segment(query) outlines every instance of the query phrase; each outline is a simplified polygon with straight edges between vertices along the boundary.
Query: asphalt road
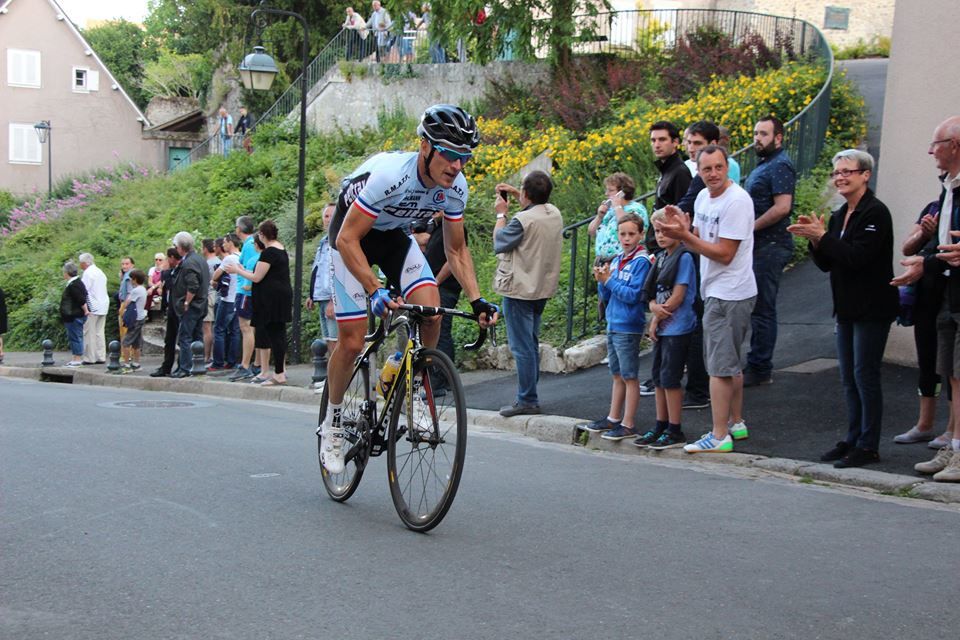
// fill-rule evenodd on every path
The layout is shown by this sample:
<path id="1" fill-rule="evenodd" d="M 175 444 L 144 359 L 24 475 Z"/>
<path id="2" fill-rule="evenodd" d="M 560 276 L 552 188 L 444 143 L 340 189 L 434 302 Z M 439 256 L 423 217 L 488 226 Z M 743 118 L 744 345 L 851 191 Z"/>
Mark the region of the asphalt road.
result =
<path id="1" fill-rule="evenodd" d="M 472 432 L 461 493 L 445 521 L 429 535 L 413 534 L 401 526 L 390 502 L 382 460 L 375 460 L 356 496 L 343 506 L 323 496 L 316 460 L 313 410 L 120 389 L 59 385 L 0 378 L 0 639 L 303 638 L 825 638 L 933 638 L 960 624 L 960 614 L 951 605 L 960 559 L 941 551 L 960 521 L 960 511 L 926 502 L 864 494 L 745 473 L 728 467 L 641 459 L 538 443 L 505 433 Z M 194 408 L 110 408 L 108 402 L 146 400 L 196 401 Z"/>
<path id="2" fill-rule="evenodd" d="M 838 67 L 845 70 L 848 76 L 855 84 L 864 99 L 867 110 L 868 131 L 867 136 L 867 151 L 874 157 L 879 167 L 880 155 L 882 118 L 883 114 L 888 64 L 888 59 L 870 59 L 842 61 L 836 63 Z M 877 172 L 874 170 L 870 183 L 871 188 L 876 189 L 876 180 Z"/>

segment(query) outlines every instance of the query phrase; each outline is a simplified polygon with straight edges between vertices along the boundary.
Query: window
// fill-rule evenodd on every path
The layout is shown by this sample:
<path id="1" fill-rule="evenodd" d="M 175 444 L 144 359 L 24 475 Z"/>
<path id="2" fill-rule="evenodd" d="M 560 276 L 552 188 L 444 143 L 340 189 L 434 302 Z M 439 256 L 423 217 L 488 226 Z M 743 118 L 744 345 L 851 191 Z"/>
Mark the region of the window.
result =
<path id="1" fill-rule="evenodd" d="M 10 123 L 9 128 L 9 162 L 20 164 L 42 164 L 42 152 L 41 145 L 33 124 L 24 124 Z"/>
<path id="2" fill-rule="evenodd" d="M 7 49 L 7 77 L 8 85 L 13 86 L 37 88 L 41 88 L 41 56 L 40 51 L 13 49 Z"/>
<path id="3" fill-rule="evenodd" d="M 86 67 L 73 67 L 72 72 L 72 88 L 73 92 L 86 93 L 93 91 L 98 91 L 99 87 L 99 72 L 90 69 Z"/>

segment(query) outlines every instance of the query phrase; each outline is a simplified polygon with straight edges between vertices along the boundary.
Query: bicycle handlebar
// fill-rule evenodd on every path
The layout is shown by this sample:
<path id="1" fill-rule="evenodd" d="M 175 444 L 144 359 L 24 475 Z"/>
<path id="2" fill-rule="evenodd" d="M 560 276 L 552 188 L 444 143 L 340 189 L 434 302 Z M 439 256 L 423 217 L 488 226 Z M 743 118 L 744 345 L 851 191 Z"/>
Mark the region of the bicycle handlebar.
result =
<path id="1" fill-rule="evenodd" d="M 427 317 L 447 315 L 462 317 L 479 323 L 479 317 L 475 314 L 462 311 L 458 309 L 407 304 L 400 304 L 396 310 L 392 310 L 384 317 L 380 321 L 375 330 L 363 338 L 367 342 L 374 341 L 384 336 L 388 327 L 392 328 L 392 317 L 395 311 L 407 311 L 422 317 Z M 486 340 L 489 327 L 479 327 L 478 339 L 472 343 L 464 345 L 464 349 L 471 351 L 478 350 Z"/>

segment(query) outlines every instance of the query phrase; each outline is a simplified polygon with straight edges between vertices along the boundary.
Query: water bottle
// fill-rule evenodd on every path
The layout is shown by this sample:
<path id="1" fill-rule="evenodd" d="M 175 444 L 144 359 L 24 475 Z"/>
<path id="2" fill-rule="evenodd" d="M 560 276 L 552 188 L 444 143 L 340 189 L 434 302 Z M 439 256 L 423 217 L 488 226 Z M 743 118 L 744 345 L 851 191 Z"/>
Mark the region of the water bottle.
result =
<path id="1" fill-rule="evenodd" d="M 403 354 L 397 351 L 387 359 L 380 374 L 379 381 L 377 385 L 377 391 L 380 396 L 385 398 L 401 365 Z"/>

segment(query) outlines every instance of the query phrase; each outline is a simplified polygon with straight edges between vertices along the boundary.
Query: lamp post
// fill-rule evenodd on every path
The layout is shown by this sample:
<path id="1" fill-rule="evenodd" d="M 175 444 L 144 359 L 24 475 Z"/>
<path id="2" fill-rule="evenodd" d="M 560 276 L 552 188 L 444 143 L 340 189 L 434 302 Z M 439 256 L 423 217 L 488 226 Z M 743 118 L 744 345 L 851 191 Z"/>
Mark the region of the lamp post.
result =
<path id="1" fill-rule="evenodd" d="M 34 128 L 41 144 L 47 143 L 48 153 L 48 197 L 52 196 L 52 128 L 49 119 L 35 123 Z"/>
<path id="2" fill-rule="evenodd" d="M 301 24 L 303 32 L 299 143 L 299 158 L 296 231 L 294 293 L 292 332 L 293 330 L 292 351 L 294 363 L 300 363 L 301 335 L 300 337 L 303 277 L 304 209 L 306 135 L 307 72 L 308 61 L 308 27 L 304 16 L 294 12 L 267 7 L 262 3 L 251 15 L 251 21 L 262 13 L 296 18 Z M 275 62 L 265 51 L 263 47 L 257 46 L 252 53 L 248 54 L 238 67 L 244 87 L 249 90 L 268 90 L 278 72 Z"/>

